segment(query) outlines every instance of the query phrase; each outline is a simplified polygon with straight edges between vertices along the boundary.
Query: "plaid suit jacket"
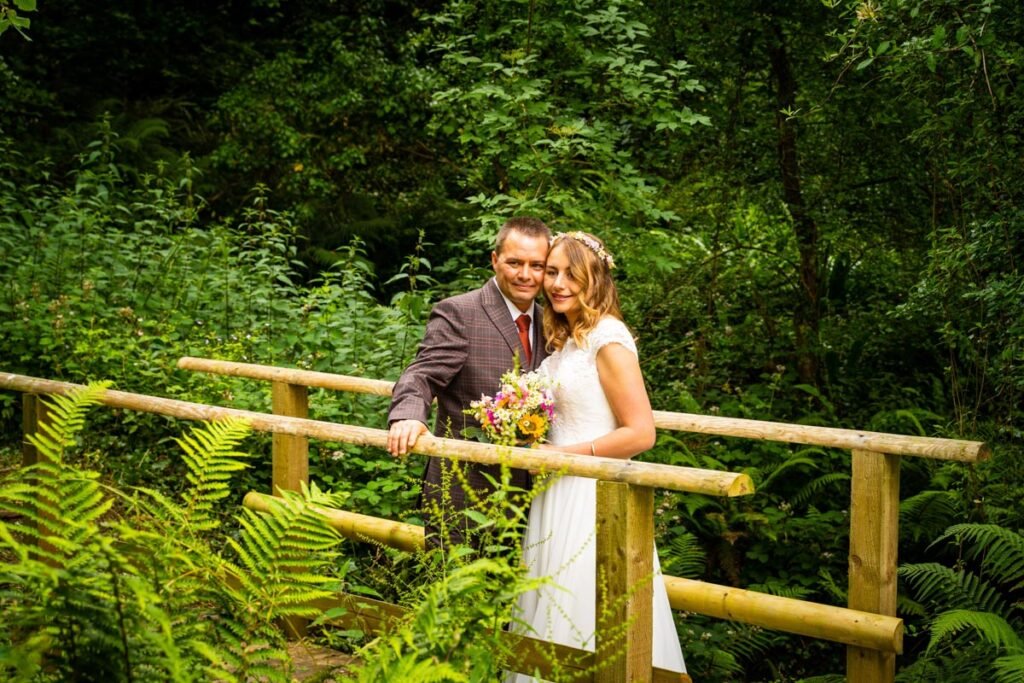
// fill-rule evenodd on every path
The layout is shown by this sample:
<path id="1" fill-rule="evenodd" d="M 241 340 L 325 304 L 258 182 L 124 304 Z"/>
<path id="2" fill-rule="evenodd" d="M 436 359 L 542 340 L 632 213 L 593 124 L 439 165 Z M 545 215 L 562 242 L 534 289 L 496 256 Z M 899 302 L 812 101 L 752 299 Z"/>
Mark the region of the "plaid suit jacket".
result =
<path id="1" fill-rule="evenodd" d="M 513 353 L 518 351 L 521 359 L 525 357 L 515 324 L 494 279 L 479 289 L 443 300 L 434 306 L 427 324 L 425 335 L 414 360 L 405 370 L 394 387 L 388 418 L 389 424 L 402 419 L 415 419 L 427 423 L 433 399 L 437 397 L 437 416 L 434 435 L 461 438 L 461 430 L 468 426 L 479 426 L 475 420 L 462 412 L 474 400 L 497 391 L 500 375 L 514 367 Z M 430 458 L 424 476 L 421 503 L 425 508 L 441 503 L 442 458 Z M 500 481 L 500 467 L 461 462 L 470 486 L 479 494 L 486 495 L 491 489 L 484 473 Z M 524 370 L 536 369 L 546 356 L 539 309 L 535 304 L 531 362 Z M 467 507 L 465 491 L 454 481 L 448 491 L 448 504 L 457 511 Z M 529 482 L 527 472 L 520 470 L 513 470 L 513 484 L 526 488 Z M 427 532 L 436 531 L 436 520 L 427 515 Z M 464 540 L 450 531 L 454 540 Z"/>

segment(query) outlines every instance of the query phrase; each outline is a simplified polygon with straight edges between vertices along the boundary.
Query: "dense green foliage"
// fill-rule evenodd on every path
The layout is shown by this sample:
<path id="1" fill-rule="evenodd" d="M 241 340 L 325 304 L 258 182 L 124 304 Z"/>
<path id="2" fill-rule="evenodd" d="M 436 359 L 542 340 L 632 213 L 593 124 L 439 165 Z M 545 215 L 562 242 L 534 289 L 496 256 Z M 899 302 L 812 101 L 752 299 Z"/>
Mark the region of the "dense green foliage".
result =
<path id="1" fill-rule="evenodd" d="M 72 450 L 88 409 L 105 389 L 102 385 L 93 385 L 70 395 L 53 397 L 43 431 L 31 438 L 39 453 L 39 463 L 0 479 L 0 509 L 15 516 L 0 526 L 0 601 L 5 615 L 0 630 L 0 671 L 6 681 L 127 680 L 201 681 L 206 680 L 290 680 L 282 636 L 274 621 L 283 616 L 312 614 L 299 601 L 330 594 L 324 587 L 334 581 L 321 570 L 331 563 L 339 537 L 305 503 L 336 503 L 336 498 L 291 494 L 264 519 L 248 511 L 238 538 L 222 539 L 211 533 L 220 526 L 212 509 L 228 492 L 230 474 L 245 467 L 246 454 L 236 449 L 249 430 L 240 423 L 212 423 L 178 440 L 185 452 L 190 484 L 178 501 L 153 490 L 121 491 L 104 486 L 98 473 L 75 464 Z"/>
<path id="2" fill-rule="evenodd" d="M 901 614 L 907 621 L 907 653 L 897 661 L 907 680 L 951 680 L 970 670 L 1007 681 L 1021 668 L 1018 553 L 1022 528 L 1021 421 L 1024 417 L 1024 179 L 1019 65 L 1024 57 L 1024 16 L 1012 2 L 938 0 L 653 2 L 580 0 L 495 2 L 208 2 L 197 8 L 178 3 L 92 5 L 0 0 L 0 355 L 3 371 L 76 381 L 106 378 L 127 390 L 265 410 L 268 389 L 252 382 L 179 372 L 176 358 L 194 354 L 393 380 L 414 353 L 431 301 L 481 282 L 493 228 L 511 213 L 534 213 L 556 228 L 588 228 L 609 239 L 628 321 L 636 331 L 655 408 L 987 441 L 994 457 L 978 466 L 906 458 L 902 471 Z M 659 540 L 668 572 L 838 604 L 845 602 L 849 454 L 843 452 L 664 433 L 648 459 L 749 472 L 759 493 L 741 502 L 668 494 L 659 501 Z M 843 671 L 843 648 L 681 614 L 680 631 L 691 672 L 702 680 L 793 680 Z M 84 452 L 112 482 L 182 492 L 188 471 L 161 418 L 98 413 Z M 361 513 L 414 520 L 420 462 L 396 461 L 371 448 L 313 443 L 312 476 Z M 315 418 L 383 427 L 384 399 L 314 392 Z M 266 457 L 231 481 L 232 493 L 268 486 Z M 0 393 L 0 418 L 16 434 L 18 397 Z M 359 580 L 385 590 L 381 567 L 359 560 Z M 383 577 L 409 579 L 410 568 L 392 557 Z"/>

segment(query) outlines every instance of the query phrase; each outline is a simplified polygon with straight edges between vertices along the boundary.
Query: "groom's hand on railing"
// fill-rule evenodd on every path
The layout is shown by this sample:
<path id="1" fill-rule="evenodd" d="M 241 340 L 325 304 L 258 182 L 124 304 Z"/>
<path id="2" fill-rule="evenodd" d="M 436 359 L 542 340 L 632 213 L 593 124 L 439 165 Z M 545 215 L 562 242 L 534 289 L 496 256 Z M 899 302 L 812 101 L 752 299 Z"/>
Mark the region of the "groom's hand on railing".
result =
<path id="1" fill-rule="evenodd" d="M 387 449 L 392 456 L 406 456 L 414 446 L 420 435 L 429 431 L 425 424 L 417 420 L 398 420 L 389 427 Z"/>

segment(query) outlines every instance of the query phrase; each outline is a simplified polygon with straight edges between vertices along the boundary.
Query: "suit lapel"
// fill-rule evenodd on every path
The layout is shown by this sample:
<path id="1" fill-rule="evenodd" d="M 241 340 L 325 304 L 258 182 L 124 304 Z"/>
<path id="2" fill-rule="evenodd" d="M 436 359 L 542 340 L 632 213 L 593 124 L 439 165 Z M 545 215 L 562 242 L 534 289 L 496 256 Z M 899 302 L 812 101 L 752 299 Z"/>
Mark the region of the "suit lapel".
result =
<path id="1" fill-rule="evenodd" d="M 533 309 L 534 322 L 533 349 L 531 369 L 537 369 L 547 355 L 543 331 L 543 310 L 540 305 L 535 303 Z"/>
<path id="2" fill-rule="evenodd" d="M 483 307 L 486 314 L 508 344 L 510 352 L 522 351 L 518 335 L 518 330 L 510 315 L 508 308 L 496 284 L 492 278 L 481 290 Z"/>

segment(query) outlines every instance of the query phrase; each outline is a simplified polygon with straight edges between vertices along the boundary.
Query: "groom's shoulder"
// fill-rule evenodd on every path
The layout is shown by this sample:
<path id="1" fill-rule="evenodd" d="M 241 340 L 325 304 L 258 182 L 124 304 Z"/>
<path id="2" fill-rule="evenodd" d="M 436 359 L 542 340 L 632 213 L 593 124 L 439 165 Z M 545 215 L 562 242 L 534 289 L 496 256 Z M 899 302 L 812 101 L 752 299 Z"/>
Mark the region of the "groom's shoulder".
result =
<path id="1" fill-rule="evenodd" d="M 435 308 L 439 307 L 443 308 L 448 307 L 460 309 L 477 309 L 482 306 L 486 298 L 484 289 L 489 285 L 485 284 L 484 286 L 470 291 L 445 298 L 435 304 Z"/>

